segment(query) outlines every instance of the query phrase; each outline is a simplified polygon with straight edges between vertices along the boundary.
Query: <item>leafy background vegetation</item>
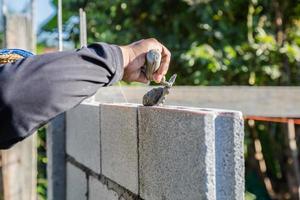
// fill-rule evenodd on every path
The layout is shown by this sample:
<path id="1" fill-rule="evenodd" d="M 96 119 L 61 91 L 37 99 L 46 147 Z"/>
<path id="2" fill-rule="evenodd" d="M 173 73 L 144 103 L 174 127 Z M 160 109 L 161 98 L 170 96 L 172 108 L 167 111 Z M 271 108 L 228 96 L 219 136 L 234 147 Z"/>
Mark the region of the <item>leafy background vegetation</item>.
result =
<path id="1" fill-rule="evenodd" d="M 87 13 L 88 43 L 97 42 L 105 42 L 117 44 L 126 44 L 144 38 L 152 37 L 156 38 L 168 47 L 172 53 L 172 61 L 169 74 L 178 73 L 177 85 L 226 85 L 275 86 L 300 85 L 300 0 L 158 0 L 154 1 L 134 0 L 104 0 L 100 1 L 82 0 L 63 0 L 64 37 L 65 41 L 79 48 L 79 28 L 78 9 L 83 8 Z M 246 199 L 297 199 L 299 184 L 295 178 L 298 172 L 291 170 L 293 166 L 289 161 L 292 157 L 288 146 L 287 125 L 264 122 L 255 122 L 251 120 L 246 122 L 245 150 L 246 162 Z M 56 15 L 43 28 L 42 33 L 55 34 L 57 30 Z M 46 187 L 42 185 L 41 195 L 45 193 Z M 43 40 L 40 45 L 47 44 L 47 40 Z M 299 136 L 296 137 L 299 145 Z"/>

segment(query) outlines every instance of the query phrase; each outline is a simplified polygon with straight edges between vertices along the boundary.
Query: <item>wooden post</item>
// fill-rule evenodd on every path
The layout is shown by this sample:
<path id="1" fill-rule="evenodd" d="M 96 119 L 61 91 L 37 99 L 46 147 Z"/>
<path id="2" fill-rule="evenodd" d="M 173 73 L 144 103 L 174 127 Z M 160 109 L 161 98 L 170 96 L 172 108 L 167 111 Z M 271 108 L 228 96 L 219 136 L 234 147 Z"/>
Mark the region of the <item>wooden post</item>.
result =
<path id="1" fill-rule="evenodd" d="M 298 159 L 298 150 L 296 142 L 296 135 L 295 124 L 293 119 L 289 119 L 288 122 L 288 131 L 287 135 L 288 143 L 288 164 L 290 171 L 289 169 L 288 176 L 288 182 L 291 186 L 290 185 L 291 190 L 291 194 L 294 199 L 299 199 L 300 197 L 300 175 Z"/>
<path id="2" fill-rule="evenodd" d="M 36 200 L 36 136 L 31 136 L 31 137 L 16 145 L 12 148 L 8 150 L 2 151 L 3 163 L 3 167 L 2 172 L 3 170 L 4 190 L 4 200 Z"/>
<path id="3" fill-rule="evenodd" d="M 79 11 L 80 17 L 80 43 L 81 47 L 86 46 L 87 46 L 87 34 L 86 19 L 86 14 L 85 12 L 81 7 Z"/>
<path id="4" fill-rule="evenodd" d="M 37 154 L 36 149 L 36 136 L 34 135 L 17 144 L 10 149 L 1 152 L 2 156 L 2 170 L 4 190 L 4 200 L 37 200 L 36 193 Z M 32 39 L 33 39 L 32 27 L 33 25 L 30 17 L 23 15 L 13 15 L 5 14 L 5 39 L 6 48 L 18 48 L 33 51 Z"/>

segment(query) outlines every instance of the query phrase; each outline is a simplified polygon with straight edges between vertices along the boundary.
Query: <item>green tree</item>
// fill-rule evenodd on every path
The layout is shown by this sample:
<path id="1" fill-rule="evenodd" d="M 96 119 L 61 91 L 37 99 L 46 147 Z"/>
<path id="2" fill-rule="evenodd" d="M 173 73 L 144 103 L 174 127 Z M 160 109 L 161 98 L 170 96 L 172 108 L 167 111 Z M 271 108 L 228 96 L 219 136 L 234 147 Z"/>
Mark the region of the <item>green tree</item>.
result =
<path id="1" fill-rule="evenodd" d="M 102 41 L 111 43 L 124 44 L 143 38 L 152 37 L 159 38 L 171 51 L 173 56 L 171 68 L 171 72 L 179 73 L 178 83 L 184 85 L 267 85 L 299 85 L 300 39 L 299 17 L 300 9 L 299 1 L 269 0 L 252 0 L 248 1 L 240 0 L 228 1 L 218 0 L 214 1 L 202 0 L 181 0 L 173 1 L 169 0 L 147 1 L 138 0 L 126 1 L 118 0 L 110 1 L 64 0 L 63 5 L 64 30 L 66 34 L 65 40 L 74 41 L 77 47 L 79 42 L 78 10 L 81 6 L 87 12 L 88 42 Z M 56 19 L 55 17 L 44 27 L 44 31 L 54 31 L 56 27 Z"/>

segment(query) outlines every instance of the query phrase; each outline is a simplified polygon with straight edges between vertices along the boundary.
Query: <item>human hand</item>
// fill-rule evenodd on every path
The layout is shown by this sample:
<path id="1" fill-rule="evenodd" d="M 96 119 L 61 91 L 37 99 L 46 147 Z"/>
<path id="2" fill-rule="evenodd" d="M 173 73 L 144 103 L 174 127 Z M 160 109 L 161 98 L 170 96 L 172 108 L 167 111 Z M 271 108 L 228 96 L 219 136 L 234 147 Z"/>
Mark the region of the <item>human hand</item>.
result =
<path id="1" fill-rule="evenodd" d="M 171 55 L 170 51 L 163 45 L 154 38 L 144 39 L 133 43 L 126 46 L 120 46 L 123 55 L 124 71 L 123 80 L 131 82 L 134 81 L 145 83 L 149 82 L 148 81 L 142 69 L 145 63 L 146 54 L 149 50 L 154 49 L 158 49 L 160 52 L 162 57 L 159 69 L 153 74 L 153 78 L 155 82 L 159 83 L 166 74 L 169 66 Z"/>

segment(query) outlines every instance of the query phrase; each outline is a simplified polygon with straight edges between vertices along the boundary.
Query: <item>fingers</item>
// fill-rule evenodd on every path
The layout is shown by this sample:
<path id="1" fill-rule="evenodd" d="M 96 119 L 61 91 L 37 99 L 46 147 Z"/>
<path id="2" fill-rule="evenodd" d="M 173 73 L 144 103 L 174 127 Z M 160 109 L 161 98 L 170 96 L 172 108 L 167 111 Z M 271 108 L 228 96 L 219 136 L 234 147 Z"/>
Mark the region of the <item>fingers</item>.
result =
<path id="1" fill-rule="evenodd" d="M 146 54 L 149 50 L 153 49 L 157 49 L 161 52 L 162 58 L 161 56 L 161 61 L 159 69 L 153 74 L 153 78 L 155 82 L 159 83 L 166 74 L 168 70 L 170 62 L 171 54 L 169 50 L 154 38 L 149 38 L 151 39 L 146 39 L 138 41 L 124 47 L 122 45 L 121 49 L 123 54 L 124 68 L 124 78 L 128 81 L 136 81 L 144 83 L 149 83 L 144 73 L 141 72 L 143 67 L 145 63 Z"/>
<path id="2" fill-rule="evenodd" d="M 146 75 L 142 72 L 140 72 L 140 74 L 138 78 L 137 77 L 136 81 L 139 82 L 147 84 L 149 81 L 146 77 Z"/>
<path id="3" fill-rule="evenodd" d="M 153 77 L 156 82 L 161 82 L 161 80 L 167 73 L 169 66 L 171 57 L 171 53 L 170 52 L 165 46 L 161 45 L 162 47 L 162 57 L 161 64 L 157 72 L 155 72 Z"/>

